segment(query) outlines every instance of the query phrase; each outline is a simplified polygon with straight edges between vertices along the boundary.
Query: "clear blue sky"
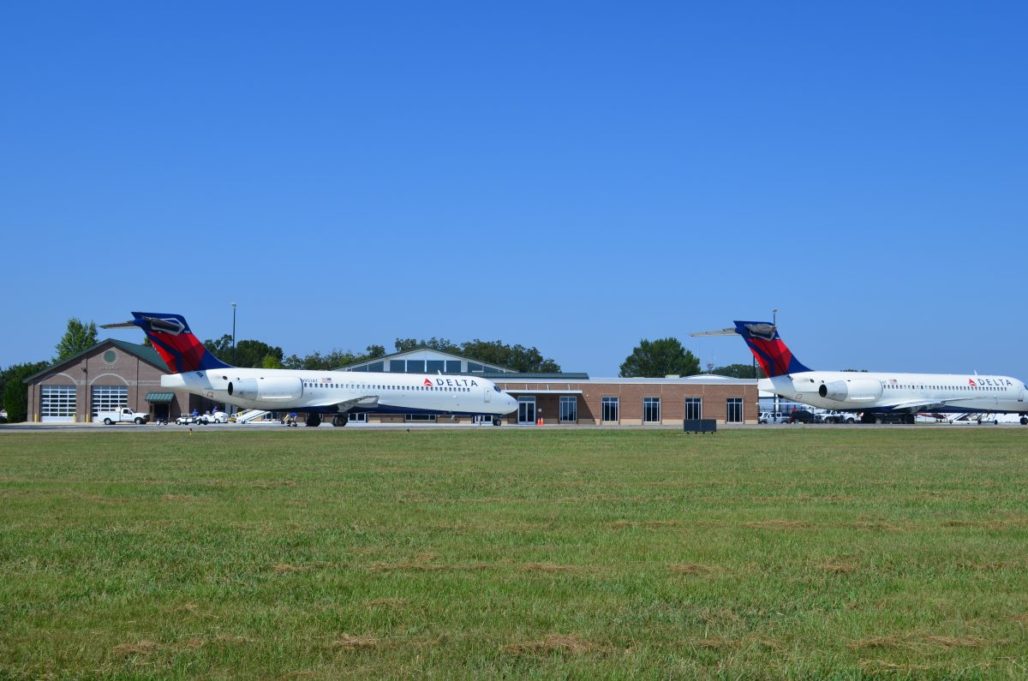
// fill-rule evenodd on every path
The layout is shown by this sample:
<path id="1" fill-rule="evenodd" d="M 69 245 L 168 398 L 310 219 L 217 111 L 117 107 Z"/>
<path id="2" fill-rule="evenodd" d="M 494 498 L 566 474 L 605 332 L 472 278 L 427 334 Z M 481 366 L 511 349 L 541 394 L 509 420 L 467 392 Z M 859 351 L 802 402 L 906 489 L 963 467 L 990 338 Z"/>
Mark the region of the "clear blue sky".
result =
<path id="1" fill-rule="evenodd" d="M 996 372 L 1026 377 L 1028 254 L 1028 3 L 507 3 L 5 3 L 0 6 L 0 223 L 5 320 L 0 365 L 50 357 L 69 317 L 121 322 L 135 309 L 184 313 L 202 339 L 230 331 L 232 301 L 239 303 L 238 337 L 263 339 L 291 353 L 387 346 L 398 336 L 495 339 L 536 346 L 568 369 L 609 377 L 640 338 L 678 336 L 707 364 L 750 360 L 740 339 L 688 339 L 688 333 L 779 313 L 780 331 L 803 362 L 813 367 Z"/>

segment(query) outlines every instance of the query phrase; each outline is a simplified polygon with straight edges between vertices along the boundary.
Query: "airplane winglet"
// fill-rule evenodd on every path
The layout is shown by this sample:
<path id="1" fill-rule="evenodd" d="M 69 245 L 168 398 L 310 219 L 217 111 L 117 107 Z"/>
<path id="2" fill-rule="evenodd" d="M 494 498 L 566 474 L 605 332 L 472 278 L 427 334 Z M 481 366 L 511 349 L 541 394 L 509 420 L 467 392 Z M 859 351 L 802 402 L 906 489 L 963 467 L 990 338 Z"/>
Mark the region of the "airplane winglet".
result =
<path id="1" fill-rule="evenodd" d="M 692 337 L 725 336 L 738 335 L 738 332 L 734 326 L 726 329 L 690 333 L 691 338 Z"/>
<path id="2" fill-rule="evenodd" d="M 138 326 L 134 320 L 130 320 L 125 322 L 103 324 L 99 327 L 105 329 L 124 328 L 138 328 Z"/>

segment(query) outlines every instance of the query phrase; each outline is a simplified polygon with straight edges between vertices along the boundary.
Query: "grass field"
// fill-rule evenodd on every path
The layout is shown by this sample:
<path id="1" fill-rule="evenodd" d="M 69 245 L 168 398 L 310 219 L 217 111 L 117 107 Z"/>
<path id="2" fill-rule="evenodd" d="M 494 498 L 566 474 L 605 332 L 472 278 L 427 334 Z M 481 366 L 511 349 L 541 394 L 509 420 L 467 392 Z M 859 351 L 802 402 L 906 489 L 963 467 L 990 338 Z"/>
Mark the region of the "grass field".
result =
<path id="1" fill-rule="evenodd" d="M 1028 430 L 991 428 L 827 429 L 749 429 L 696 437 L 670 431 L 501 429 L 453 431 L 333 431 L 0 433 L 0 678 L 484 678 L 1027 678 L 1028 663 Z"/>

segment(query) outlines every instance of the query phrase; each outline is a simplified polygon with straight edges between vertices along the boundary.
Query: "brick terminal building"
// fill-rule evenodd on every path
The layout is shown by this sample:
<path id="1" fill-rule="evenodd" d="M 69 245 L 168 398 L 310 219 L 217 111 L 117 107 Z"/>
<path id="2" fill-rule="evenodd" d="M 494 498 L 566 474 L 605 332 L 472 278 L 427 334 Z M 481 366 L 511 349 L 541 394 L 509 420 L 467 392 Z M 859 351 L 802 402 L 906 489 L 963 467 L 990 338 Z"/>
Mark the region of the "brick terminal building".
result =
<path id="1" fill-rule="evenodd" d="M 504 419 L 509 424 L 592 424 L 602 426 L 633 425 L 679 425 L 684 418 L 708 418 L 723 423 L 755 423 L 759 414 L 757 381 L 704 375 L 681 378 L 590 378 L 586 373 L 527 374 L 423 347 L 342 368 L 348 371 L 371 371 L 478 376 L 494 381 L 498 386 L 518 399 L 518 410 Z M 56 364 L 26 379 L 28 394 L 28 419 L 33 422 L 74 423 L 90 422 L 98 411 L 126 407 L 151 414 L 151 420 L 171 419 L 195 409 L 204 413 L 218 404 L 184 391 L 161 388 L 160 377 L 169 372 L 152 347 L 108 339 L 73 357 Z M 421 414 L 378 415 L 373 412 L 350 412 L 349 421 L 395 423 L 432 421 L 471 422 L 470 417 L 428 416 Z"/>
<path id="2" fill-rule="evenodd" d="M 376 371 L 418 373 L 456 373 L 487 378 L 518 399 L 519 409 L 504 420 L 508 423 L 519 424 L 548 423 L 611 425 L 680 425 L 684 418 L 708 418 L 723 423 L 756 423 L 759 415 L 757 381 L 709 375 L 661 378 L 590 378 L 586 373 L 526 374 L 425 348 L 395 354 L 346 367 L 349 371 Z M 369 416 L 372 420 L 391 421 L 419 420 L 402 416 Z M 360 414 L 353 414 L 350 420 L 365 420 Z"/>
<path id="3" fill-rule="evenodd" d="M 540 418 L 546 423 L 613 425 L 679 424 L 686 418 L 714 419 L 722 423 L 755 423 L 759 414 L 756 380 L 742 380 L 710 375 L 700 375 L 686 378 L 606 378 L 571 380 L 561 380 L 550 377 L 509 377 L 488 376 L 504 390 L 518 398 L 519 411 L 506 418 L 510 423 L 529 423 Z"/>

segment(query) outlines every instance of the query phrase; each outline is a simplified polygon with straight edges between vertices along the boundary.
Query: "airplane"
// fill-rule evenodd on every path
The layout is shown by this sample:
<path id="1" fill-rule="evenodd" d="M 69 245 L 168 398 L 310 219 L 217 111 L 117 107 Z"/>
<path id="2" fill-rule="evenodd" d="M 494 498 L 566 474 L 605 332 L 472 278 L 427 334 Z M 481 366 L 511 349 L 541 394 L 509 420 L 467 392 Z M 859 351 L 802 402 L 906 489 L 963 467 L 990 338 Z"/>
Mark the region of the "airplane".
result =
<path id="1" fill-rule="evenodd" d="M 741 335 L 767 377 L 771 391 L 785 398 L 823 409 L 862 412 L 862 423 L 873 423 L 899 417 L 904 423 L 914 423 L 916 413 L 925 411 L 943 413 L 1020 413 L 1020 423 L 1028 426 L 1028 406 L 1025 382 L 1010 377 L 956 374 L 864 372 L 844 371 L 815 371 L 802 364 L 781 339 L 774 322 L 734 321 L 734 328 L 690 334 L 697 336 Z"/>
<path id="2" fill-rule="evenodd" d="M 209 399 L 248 409 L 306 412 L 306 426 L 319 426 L 323 415 L 331 415 L 333 426 L 346 426 L 348 411 L 355 410 L 381 413 L 417 413 L 486 416 L 499 426 L 500 417 L 516 410 L 518 405 L 515 398 L 499 389 L 493 382 L 480 377 L 451 375 L 248 368 L 232 367 L 214 356 L 192 332 L 183 315 L 166 313 L 133 312 L 133 319 L 126 322 L 103 325 L 102 329 L 141 327 L 172 374 L 161 376 L 161 387 L 184 390 Z"/>

